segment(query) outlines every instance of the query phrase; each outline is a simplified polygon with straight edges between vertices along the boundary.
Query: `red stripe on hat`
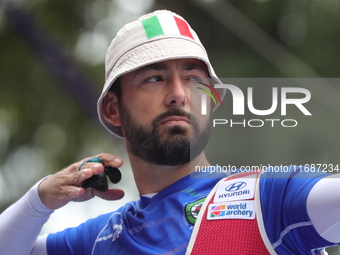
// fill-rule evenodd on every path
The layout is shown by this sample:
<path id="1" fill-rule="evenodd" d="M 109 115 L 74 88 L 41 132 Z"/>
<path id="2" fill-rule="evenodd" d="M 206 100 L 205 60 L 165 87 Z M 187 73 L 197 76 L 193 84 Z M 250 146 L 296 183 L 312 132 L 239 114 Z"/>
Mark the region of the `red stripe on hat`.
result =
<path id="1" fill-rule="evenodd" d="M 175 21 L 179 29 L 181 35 L 189 37 L 193 39 L 194 39 L 190 31 L 190 29 L 187 23 L 183 20 L 175 16 L 174 17 Z"/>

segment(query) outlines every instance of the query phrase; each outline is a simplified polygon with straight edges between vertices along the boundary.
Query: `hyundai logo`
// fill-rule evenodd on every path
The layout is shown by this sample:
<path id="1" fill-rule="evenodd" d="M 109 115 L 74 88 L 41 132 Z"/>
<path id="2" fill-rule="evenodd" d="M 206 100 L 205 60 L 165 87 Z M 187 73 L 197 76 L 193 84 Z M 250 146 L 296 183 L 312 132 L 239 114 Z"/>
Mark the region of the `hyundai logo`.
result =
<path id="1" fill-rule="evenodd" d="M 238 182 L 231 184 L 226 187 L 225 190 L 228 192 L 232 192 L 237 191 L 243 188 L 247 185 L 246 182 Z"/>

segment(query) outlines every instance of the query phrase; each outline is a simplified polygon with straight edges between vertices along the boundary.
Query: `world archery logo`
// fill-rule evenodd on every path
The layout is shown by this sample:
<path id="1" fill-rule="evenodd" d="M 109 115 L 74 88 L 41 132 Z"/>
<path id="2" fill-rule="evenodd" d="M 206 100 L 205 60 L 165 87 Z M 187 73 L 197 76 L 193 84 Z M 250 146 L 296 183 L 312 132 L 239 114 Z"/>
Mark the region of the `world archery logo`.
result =
<path id="1" fill-rule="evenodd" d="M 215 217 L 220 217 L 225 216 L 226 205 L 217 205 L 212 207 L 210 213 L 210 217 L 214 218 Z"/>
<path id="2" fill-rule="evenodd" d="M 209 95 L 213 101 L 216 107 L 217 103 L 216 98 L 217 98 L 220 105 L 222 104 L 222 101 L 220 96 L 216 89 L 211 86 L 207 84 L 202 82 L 196 81 L 196 83 L 203 85 L 208 88 L 209 89 L 207 89 L 200 87 L 195 87 L 197 88 L 204 91 L 206 94 L 202 94 L 201 101 L 201 113 L 202 115 L 206 115 L 207 113 L 207 94 Z M 213 94 L 211 92 L 212 90 Z"/>

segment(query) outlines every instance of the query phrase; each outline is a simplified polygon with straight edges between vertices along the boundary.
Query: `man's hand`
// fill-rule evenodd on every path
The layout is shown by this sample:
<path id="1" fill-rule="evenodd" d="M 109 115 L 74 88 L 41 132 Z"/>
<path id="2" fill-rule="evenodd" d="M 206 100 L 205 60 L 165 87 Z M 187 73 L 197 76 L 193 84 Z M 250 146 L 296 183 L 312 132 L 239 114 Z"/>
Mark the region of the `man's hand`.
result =
<path id="1" fill-rule="evenodd" d="M 92 188 L 85 189 L 81 187 L 82 182 L 87 179 L 104 171 L 104 165 L 118 168 L 122 166 L 123 160 L 119 157 L 109 154 L 104 153 L 96 155 L 104 164 L 93 162 L 87 162 L 81 166 L 81 170 L 77 170 L 81 164 L 89 159 L 88 158 L 73 164 L 61 171 L 47 178 L 40 184 L 38 189 L 39 195 L 44 205 L 48 208 L 54 210 L 59 208 L 71 201 L 85 201 L 97 196 L 106 200 L 116 200 L 120 199 L 124 196 L 124 192 L 119 189 L 110 189 L 106 192 L 102 192 Z"/>

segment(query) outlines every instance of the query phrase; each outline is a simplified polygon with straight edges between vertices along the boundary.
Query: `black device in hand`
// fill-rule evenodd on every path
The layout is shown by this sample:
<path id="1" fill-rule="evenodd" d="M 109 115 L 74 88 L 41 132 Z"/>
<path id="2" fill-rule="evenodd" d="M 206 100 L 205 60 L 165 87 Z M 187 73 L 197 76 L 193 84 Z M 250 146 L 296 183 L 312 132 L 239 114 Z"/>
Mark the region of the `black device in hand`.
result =
<path id="1" fill-rule="evenodd" d="M 82 183 L 82 187 L 86 189 L 91 187 L 96 189 L 99 191 L 106 191 L 108 190 L 108 186 L 107 177 L 109 178 L 111 182 L 115 184 L 119 182 L 121 179 L 121 173 L 119 169 L 117 168 L 112 167 L 108 166 L 104 166 L 104 172 L 98 175 L 95 175 L 90 178 L 86 180 Z"/>

